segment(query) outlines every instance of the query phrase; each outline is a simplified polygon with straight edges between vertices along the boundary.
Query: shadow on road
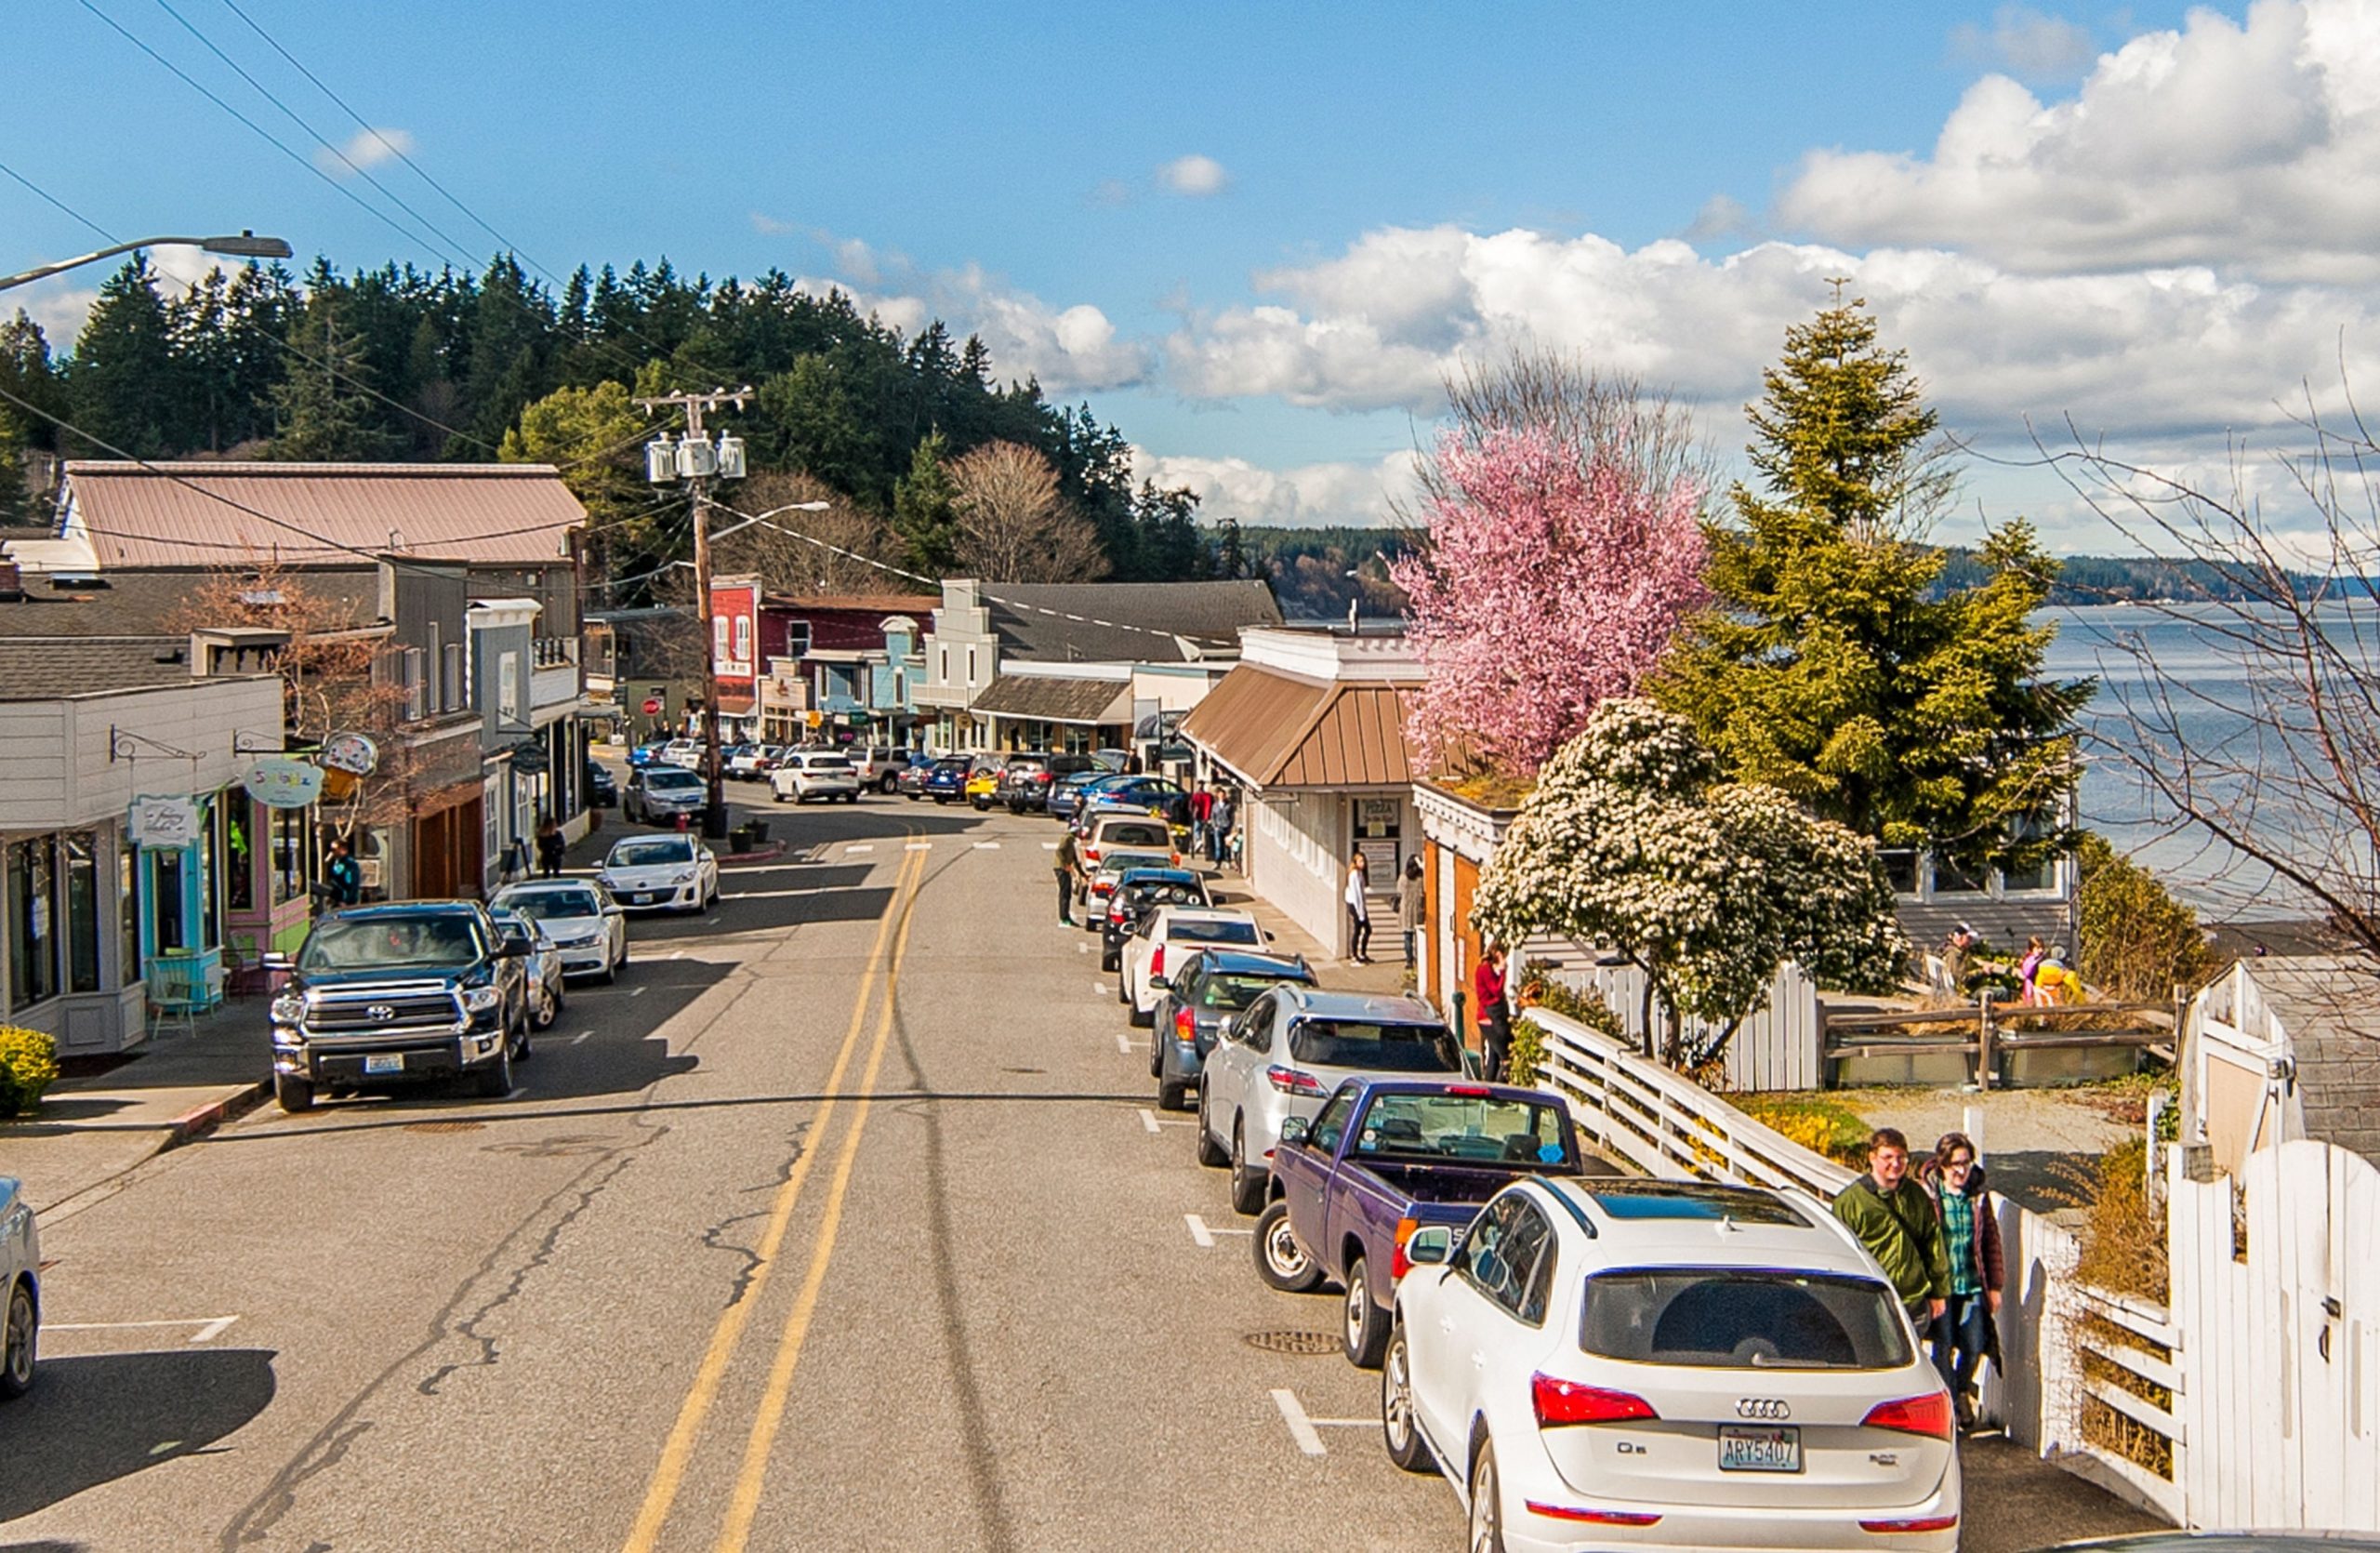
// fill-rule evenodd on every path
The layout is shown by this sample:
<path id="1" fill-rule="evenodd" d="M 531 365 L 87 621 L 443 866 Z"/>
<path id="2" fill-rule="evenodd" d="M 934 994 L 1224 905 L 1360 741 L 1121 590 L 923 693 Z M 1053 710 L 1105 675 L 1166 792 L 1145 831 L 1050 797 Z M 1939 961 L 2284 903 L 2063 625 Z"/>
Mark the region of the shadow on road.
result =
<path id="1" fill-rule="evenodd" d="M 0 1523 L 28 1515 L 89 1489 L 167 1461 L 206 1451 L 259 1414 L 274 1396 L 273 1352 L 258 1349 L 192 1349 L 47 1359 L 41 1362 L 33 1392 L 8 1407 L 8 1443 L 0 1452 Z M 18 1547 L 64 1546 L 72 1545 L 33 1544 Z"/>

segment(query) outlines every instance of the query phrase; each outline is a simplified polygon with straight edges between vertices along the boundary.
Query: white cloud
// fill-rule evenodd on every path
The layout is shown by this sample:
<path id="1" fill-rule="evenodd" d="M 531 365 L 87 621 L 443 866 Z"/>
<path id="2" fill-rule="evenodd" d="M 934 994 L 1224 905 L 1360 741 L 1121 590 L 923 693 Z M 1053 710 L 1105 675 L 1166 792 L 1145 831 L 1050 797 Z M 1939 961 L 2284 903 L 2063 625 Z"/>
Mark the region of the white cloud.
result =
<path id="1" fill-rule="evenodd" d="M 1729 237 L 1742 238 L 1756 235 L 1757 222 L 1753 214 L 1743 203 L 1725 193 L 1718 193 L 1708 199 L 1680 235 L 1688 242 L 1704 243 Z"/>
<path id="2" fill-rule="evenodd" d="M 1002 380 L 1033 378 L 1055 393 L 1126 386 L 1145 378 L 1151 352 L 1143 343 L 1123 338 L 1101 308 L 1084 303 L 1057 308 L 971 263 L 956 270 L 922 271 L 899 253 L 877 250 L 859 239 L 828 240 L 842 278 L 832 282 L 805 279 L 797 284 L 816 294 L 837 287 L 852 295 L 860 309 L 910 336 L 939 317 L 957 339 L 977 334 L 990 351 L 994 373 Z"/>
<path id="3" fill-rule="evenodd" d="M 1161 487 L 1187 486 L 1200 495 L 1199 517 L 1210 524 L 1229 517 L 1245 525 L 1309 526 L 1330 524 L 1386 525 L 1397 503 L 1409 503 L 1415 492 L 1412 454 L 1399 453 L 1374 463 L 1326 462 L 1276 471 L 1234 457 L 1155 456 L 1137 446 L 1132 449 L 1133 479 L 1153 479 Z"/>
<path id="4" fill-rule="evenodd" d="M 793 233 L 803 230 L 797 224 L 774 218 L 758 210 L 749 212 L 748 219 L 754 231 L 764 235 L 781 235 Z"/>
<path id="5" fill-rule="evenodd" d="M 1228 174 L 1220 163 L 1209 156 L 1195 153 L 1184 155 L 1160 166 L 1157 175 L 1161 185 L 1173 192 L 1192 197 L 1206 197 L 1221 192 L 1229 183 Z"/>
<path id="6" fill-rule="evenodd" d="M 2004 70 L 2023 79 L 2044 81 L 2067 81 L 2081 75 L 2097 55 L 2089 30 L 2064 19 L 2048 16 L 2018 4 L 2000 7 L 1990 31 L 1964 22 L 1952 33 L 1952 47 L 1961 57 Z"/>
<path id="7" fill-rule="evenodd" d="M 1781 224 L 1839 246 L 1951 246 L 2015 270 L 2045 272 L 2208 265 L 2230 273 L 2302 281 L 2380 278 L 2380 203 L 2370 196 L 2380 171 L 2380 10 L 2361 0 L 2256 0 L 2241 24 L 2208 9 L 2193 10 L 2182 30 L 2144 33 L 2099 60 L 2072 100 L 2045 104 L 2007 75 L 1987 75 L 1969 89 L 1926 156 L 1871 151 L 1814 151 L 1778 203 Z"/>
<path id="8" fill-rule="evenodd" d="M 334 177 L 351 177 L 360 171 L 367 171 L 412 152 L 416 143 L 410 132 L 401 128 L 379 127 L 360 130 L 335 153 L 326 147 L 314 153 L 315 166 Z"/>

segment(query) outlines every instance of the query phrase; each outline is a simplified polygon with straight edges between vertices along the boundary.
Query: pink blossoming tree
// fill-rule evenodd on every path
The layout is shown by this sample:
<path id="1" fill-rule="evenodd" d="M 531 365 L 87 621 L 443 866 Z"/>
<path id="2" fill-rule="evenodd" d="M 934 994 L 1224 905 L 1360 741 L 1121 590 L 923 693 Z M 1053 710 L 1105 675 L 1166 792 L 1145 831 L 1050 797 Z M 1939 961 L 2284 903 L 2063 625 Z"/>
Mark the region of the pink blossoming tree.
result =
<path id="1" fill-rule="evenodd" d="M 1682 620 L 1708 604 L 1700 513 L 1703 485 L 1691 470 L 1661 466 L 1602 439 L 1582 440 L 1540 428 L 1491 428 L 1447 432 L 1426 474 L 1426 547 L 1393 564 L 1392 577 L 1408 597 L 1408 634 L 1429 673 L 1407 730 L 1426 770 L 1444 770 L 1452 760 L 1476 760 L 1512 776 L 1532 776 L 1606 698 L 1632 695 L 1657 663 Z"/>

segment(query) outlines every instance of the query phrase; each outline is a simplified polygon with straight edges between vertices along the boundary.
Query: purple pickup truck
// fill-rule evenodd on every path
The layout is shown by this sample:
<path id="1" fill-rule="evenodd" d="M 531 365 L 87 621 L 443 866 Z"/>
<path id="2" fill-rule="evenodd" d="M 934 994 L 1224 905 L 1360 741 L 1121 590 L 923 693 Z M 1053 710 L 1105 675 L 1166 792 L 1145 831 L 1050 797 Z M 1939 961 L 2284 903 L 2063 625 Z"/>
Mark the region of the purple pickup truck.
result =
<path id="1" fill-rule="evenodd" d="M 1267 1284 L 1289 1292 L 1308 1292 L 1335 1278 L 1346 1291 L 1342 1340 L 1348 1358 L 1358 1366 L 1377 1367 L 1390 1334 L 1395 1281 L 1407 1271 L 1406 1244 L 1416 1229 L 1428 1226 L 1466 1227 L 1481 1205 L 1517 1177 L 1580 1175 L 1582 1160 L 1567 1108 L 1559 1097 L 1540 1091 L 1456 1081 L 1368 1079 L 1343 1082 L 1310 1122 L 1289 1118 L 1270 1165 L 1278 1188 L 1254 1228 L 1255 1260 Z"/>

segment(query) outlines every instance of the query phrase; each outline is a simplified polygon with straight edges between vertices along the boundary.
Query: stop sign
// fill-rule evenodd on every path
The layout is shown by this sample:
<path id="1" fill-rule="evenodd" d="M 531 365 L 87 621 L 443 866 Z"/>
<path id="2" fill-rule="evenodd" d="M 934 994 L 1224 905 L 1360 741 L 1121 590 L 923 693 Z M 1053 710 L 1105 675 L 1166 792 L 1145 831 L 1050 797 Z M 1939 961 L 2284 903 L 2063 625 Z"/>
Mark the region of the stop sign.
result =
<path id="1" fill-rule="evenodd" d="M 660 699 L 649 697 L 642 702 L 642 712 L 647 716 L 658 715 L 664 710 L 663 703 Z"/>

